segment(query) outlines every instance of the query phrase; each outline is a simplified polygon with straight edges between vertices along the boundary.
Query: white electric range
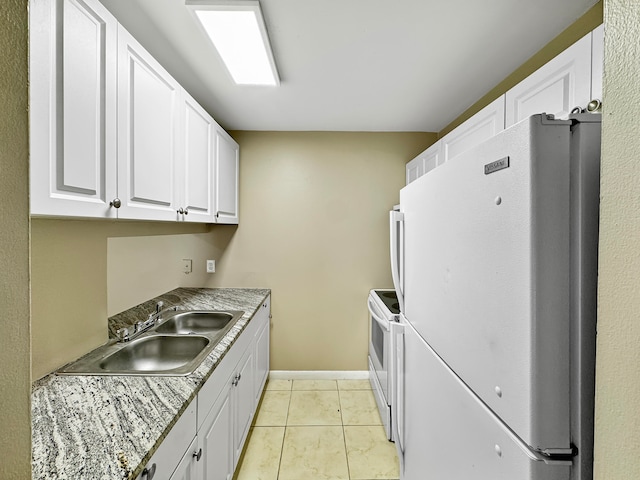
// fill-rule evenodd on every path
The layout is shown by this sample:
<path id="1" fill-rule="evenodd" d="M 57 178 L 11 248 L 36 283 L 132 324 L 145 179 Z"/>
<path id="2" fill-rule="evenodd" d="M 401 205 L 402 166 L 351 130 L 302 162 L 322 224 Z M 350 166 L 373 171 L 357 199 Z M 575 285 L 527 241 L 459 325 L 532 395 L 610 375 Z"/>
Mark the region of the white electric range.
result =
<path id="1" fill-rule="evenodd" d="M 393 356 L 393 346 L 390 340 L 390 323 L 399 321 L 400 309 L 395 290 L 391 289 L 372 289 L 368 297 L 368 307 L 370 315 L 369 367 L 370 375 L 370 380 L 387 436 L 392 442 L 392 423 L 391 404 L 393 396 L 393 388 L 394 384 L 391 363 Z"/>

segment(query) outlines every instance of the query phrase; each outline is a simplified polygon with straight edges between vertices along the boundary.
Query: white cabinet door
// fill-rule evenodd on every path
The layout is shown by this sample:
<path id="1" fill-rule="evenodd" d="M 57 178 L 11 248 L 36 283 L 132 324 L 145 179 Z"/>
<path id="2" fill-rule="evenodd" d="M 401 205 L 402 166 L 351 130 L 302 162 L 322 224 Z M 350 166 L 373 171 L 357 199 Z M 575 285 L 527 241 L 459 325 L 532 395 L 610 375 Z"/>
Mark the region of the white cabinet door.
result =
<path id="1" fill-rule="evenodd" d="M 58 215 L 88 217 L 116 217 L 116 210 L 109 205 L 116 195 L 116 93 L 117 21 L 99 2 L 92 0 L 30 1 L 30 31 L 31 213 L 35 215 Z"/>
<path id="2" fill-rule="evenodd" d="M 406 183 L 407 185 L 415 180 L 424 174 L 423 167 L 423 163 L 422 158 L 419 156 L 407 163 L 406 168 Z"/>
<path id="3" fill-rule="evenodd" d="M 119 218 L 159 220 L 177 220 L 175 169 L 179 152 L 177 142 L 179 131 L 179 110 L 178 106 L 180 87 L 176 82 L 160 65 L 121 25 L 118 30 L 118 172 L 118 194 L 123 204 L 118 213 Z"/>
<path id="4" fill-rule="evenodd" d="M 191 457 L 194 452 L 194 446 L 193 442 L 196 436 L 196 403 L 194 400 L 187 408 L 162 442 L 145 467 L 145 471 L 138 477 L 138 480 L 147 480 L 153 471 L 153 480 L 174 480 L 172 476 L 178 465 L 182 463 L 184 457 Z"/>
<path id="5" fill-rule="evenodd" d="M 254 382 L 255 406 L 257 407 L 269 373 L 270 337 L 270 296 L 263 303 L 256 315 L 260 325 L 256 335 L 255 354 L 255 369 Z"/>
<path id="6" fill-rule="evenodd" d="M 213 479 L 218 480 L 231 480 L 233 474 L 234 462 L 233 436 L 234 432 L 233 425 L 233 411 L 230 391 L 232 386 L 233 375 L 228 381 L 207 416 L 198 432 L 198 450 L 202 449 L 202 456 L 199 462 L 199 478 L 203 480 Z"/>
<path id="7" fill-rule="evenodd" d="M 215 144 L 214 131 L 216 123 L 210 115 L 189 95 L 184 90 L 181 101 L 182 117 L 182 161 L 178 169 L 177 176 L 180 187 L 178 206 L 184 213 L 180 213 L 180 219 L 185 221 L 214 223 L 213 207 L 215 154 Z"/>
<path id="8" fill-rule="evenodd" d="M 588 34 L 539 69 L 506 93 L 506 128 L 534 114 L 543 113 L 552 114 L 559 118 L 566 118 L 574 107 L 586 108 L 591 98 L 591 34 Z"/>
<path id="9" fill-rule="evenodd" d="M 488 105 L 441 139 L 444 162 L 449 160 L 492 137 L 501 131 L 505 129 L 505 96 L 500 97 Z"/>
<path id="10" fill-rule="evenodd" d="M 601 25 L 592 31 L 592 58 L 591 93 L 591 99 L 596 99 L 602 101 L 603 64 L 604 56 L 604 29 L 603 25 Z"/>
<path id="11" fill-rule="evenodd" d="M 234 403 L 234 469 L 240 457 L 244 443 L 248 434 L 255 410 L 254 381 L 254 363 L 253 355 L 254 345 L 253 342 L 251 346 L 247 351 L 237 367 L 237 374 L 234 378 L 235 386 L 232 391 L 232 395 Z"/>
<path id="12" fill-rule="evenodd" d="M 216 199 L 215 206 L 217 223 L 238 224 L 238 201 L 239 149 L 238 144 L 219 126 L 216 130 L 216 156 L 215 195 Z"/>
<path id="13" fill-rule="evenodd" d="M 197 443 L 197 439 L 194 439 L 170 478 L 170 480 L 196 480 L 200 478 L 198 474 L 198 459 L 201 458 L 196 449 Z"/>
<path id="14" fill-rule="evenodd" d="M 437 167 L 439 164 L 443 163 L 442 152 L 442 144 L 440 140 L 432 145 L 414 159 L 407 163 L 406 168 L 406 183 L 408 184 Z"/>

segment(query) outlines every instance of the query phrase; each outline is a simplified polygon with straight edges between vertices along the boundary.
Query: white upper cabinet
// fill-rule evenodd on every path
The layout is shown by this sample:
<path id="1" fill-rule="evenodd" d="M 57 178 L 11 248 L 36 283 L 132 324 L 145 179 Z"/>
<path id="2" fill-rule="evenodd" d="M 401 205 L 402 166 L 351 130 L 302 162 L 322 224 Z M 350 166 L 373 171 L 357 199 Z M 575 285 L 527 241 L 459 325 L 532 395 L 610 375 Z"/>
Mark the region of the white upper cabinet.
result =
<path id="1" fill-rule="evenodd" d="M 406 183 L 408 184 L 433 169 L 444 161 L 442 155 L 442 142 L 438 141 L 432 145 L 406 165 Z"/>
<path id="2" fill-rule="evenodd" d="M 30 43 L 31 211 L 33 215 L 75 216 L 82 217 L 116 217 L 116 210 L 109 205 L 116 195 L 115 163 L 116 151 L 116 58 L 117 24 L 115 19 L 99 2 L 92 0 L 39 0 L 30 3 L 31 39 Z"/>
<path id="3" fill-rule="evenodd" d="M 238 209 L 239 167 L 239 148 L 237 143 L 223 130 L 219 126 L 216 129 L 216 148 L 215 199 L 216 223 L 236 224 L 239 222 Z"/>
<path id="4" fill-rule="evenodd" d="M 238 223 L 238 145 L 215 121 L 116 20 L 97 0 L 30 0 L 30 149 L 31 215 L 201 222 Z"/>
<path id="5" fill-rule="evenodd" d="M 417 157 L 407 163 L 406 168 L 406 185 L 412 182 L 424 174 L 424 169 L 422 159 L 421 157 Z"/>
<path id="6" fill-rule="evenodd" d="M 502 130 L 532 115 L 542 113 L 552 114 L 557 118 L 566 118 L 574 108 L 586 109 L 592 99 L 602 101 L 603 47 L 603 26 L 601 25 L 540 68 L 517 85 L 445 136 L 436 144 L 411 161 L 406 166 L 406 183 L 410 183 L 443 162 L 451 159 L 468 149 L 490 138 Z M 426 154 L 433 148 L 432 157 Z"/>
<path id="7" fill-rule="evenodd" d="M 558 118 L 566 118 L 575 107 L 586 108 L 591 98 L 591 52 L 592 34 L 590 33 L 554 58 L 506 93 L 506 128 L 534 114 L 543 113 L 552 114 Z"/>
<path id="8" fill-rule="evenodd" d="M 603 62 L 604 58 L 604 26 L 602 24 L 592 32 L 592 68 L 591 91 L 591 99 L 602 101 Z"/>
<path id="9" fill-rule="evenodd" d="M 178 213 L 186 221 L 211 223 L 215 221 L 213 208 L 214 204 L 215 130 L 216 124 L 212 117 L 187 93 L 183 92 L 181 103 L 183 140 L 182 151 L 183 162 L 176 173 L 180 188 L 178 193 L 179 203 Z"/>
<path id="10" fill-rule="evenodd" d="M 442 149 L 444 161 L 448 161 L 467 150 L 494 136 L 505 128 L 505 97 L 501 96 L 474 115 L 469 119 L 442 138 Z"/>
<path id="11" fill-rule="evenodd" d="M 156 220 L 177 220 L 177 183 L 175 177 L 180 152 L 177 143 L 179 136 L 179 104 L 180 86 L 144 48 L 123 28 L 119 26 L 118 37 L 119 86 L 118 91 L 118 194 L 122 204 L 118 213 L 119 218 Z"/>

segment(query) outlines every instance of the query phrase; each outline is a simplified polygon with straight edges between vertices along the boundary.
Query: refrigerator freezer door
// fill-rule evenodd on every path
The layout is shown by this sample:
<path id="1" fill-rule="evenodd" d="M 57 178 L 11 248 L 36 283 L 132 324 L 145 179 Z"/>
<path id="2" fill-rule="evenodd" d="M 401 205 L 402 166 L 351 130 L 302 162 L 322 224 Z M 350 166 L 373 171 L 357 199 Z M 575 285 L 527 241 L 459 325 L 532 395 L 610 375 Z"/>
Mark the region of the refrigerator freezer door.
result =
<path id="1" fill-rule="evenodd" d="M 401 211 L 404 218 L 404 270 L 405 316 L 432 348 L 481 399 L 530 446 L 550 453 L 570 453 L 570 382 L 569 189 L 570 123 L 565 121 L 553 121 L 542 115 L 536 115 L 519 123 L 418 179 L 400 191 Z"/>
<path id="2" fill-rule="evenodd" d="M 445 365 L 409 325 L 405 330 L 404 394 L 405 424 L 404 463 L 403 480 L 422 480 L 426 479 L 443 480 L 569 480 L 571 472 L 571 462 L 556 462 L 546 463 L 537 455 L 527 449 Z"/>

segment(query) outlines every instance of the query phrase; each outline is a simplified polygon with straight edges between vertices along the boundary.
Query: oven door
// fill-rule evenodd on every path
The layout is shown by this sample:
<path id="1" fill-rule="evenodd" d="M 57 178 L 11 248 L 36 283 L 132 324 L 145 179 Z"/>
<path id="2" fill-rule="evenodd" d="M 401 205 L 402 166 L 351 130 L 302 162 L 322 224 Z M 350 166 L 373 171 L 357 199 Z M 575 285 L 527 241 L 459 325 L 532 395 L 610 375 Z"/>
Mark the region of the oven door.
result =
<path id="1" fill-rule="evenodd" d="M 376 303 L 374 299 L 370 296 L 368 300 L 368 306 L 370 314 L 370 335 L 369 350 L 371 383 L 384 427 L 388 438 L 392 440 L 391 427 L 391 422 L 390 391 L 389 387 L 390 375 L 390 325 L 381 309 Z"/>
<path id="2" fill-rule="evenodd" d="M 373 366 L 375 372 L 383 392 L 384 397 L 388 404 L 389 397 L 388 382 L 390 338 L 390 327 L 388 319 L 384 315 L 380 308 L 370 296 L 368 300 L 368 306 L 370 314 L 370 334 L 369 353 Z"/>

